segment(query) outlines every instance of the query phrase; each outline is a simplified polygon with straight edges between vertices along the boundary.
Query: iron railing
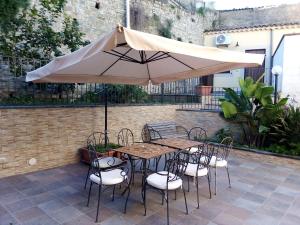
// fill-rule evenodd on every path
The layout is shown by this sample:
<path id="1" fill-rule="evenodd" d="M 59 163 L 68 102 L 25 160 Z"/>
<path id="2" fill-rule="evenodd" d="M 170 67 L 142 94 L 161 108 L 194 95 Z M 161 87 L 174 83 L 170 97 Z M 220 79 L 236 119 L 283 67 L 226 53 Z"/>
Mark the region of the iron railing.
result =
<path id="1" fill-rule="evenodd" d="M 219 111 L 221 110 L 220 105 L 220 99 L 225 98 L 226 94 L 225 90 L 221 87 L 212 87 L 211 90 L 203 90 L 203 86 L 202 89 L 202 94 L 201 91 L 201 87 L 198 87 L 199 92 L 195 94 L 194 98 L 198 98 L 192 102 L 182 103 L 180 109 L 185 110 L 191 110 L 212 111 Z M 232 88 L 235 92 L 239 93 L 241 89 L 237 88 Z M 207 89 L 210 87 L 204 87 Z"/>
<path id="2" fill-rule="evenodd" d="M 49 83 L 37 84 L 25 82 L 25 76 L 27 72 L 46 64 L 48 60 L 37 60 L 8 57 L 4 57 L 0 55 L 0 107 L 13 106 L 46 106 L 50 105 L 65 106 L 100 105 L 104 104 L 105 97 L 103 88 L 107 87 L 108 99 L 109 105 L 120 104 L 127 104 L 127 105 L 164 103 L 167 104 L 180 104 L 180 109 L 193 110 L 219 110 L 219 98 L 225 96 L 224 89 L 215 87 L 209 90 L 205 90 L 199 87 L 199 78 L 194 78 L 186 80 L 166 83 L 159 85 L 138 86 L 128 85 L 117 85 L 91 84 L 57 84 Z"/>

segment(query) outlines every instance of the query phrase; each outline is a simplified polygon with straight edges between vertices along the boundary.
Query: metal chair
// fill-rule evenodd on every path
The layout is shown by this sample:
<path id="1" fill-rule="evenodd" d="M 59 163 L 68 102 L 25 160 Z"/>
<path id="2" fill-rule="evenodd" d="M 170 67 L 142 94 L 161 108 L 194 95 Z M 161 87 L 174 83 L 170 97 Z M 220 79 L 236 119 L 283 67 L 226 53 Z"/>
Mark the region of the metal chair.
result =
<path id="1" fill-rule="evenodd" d="M 147 212 L 146 201 L 146 196 L 147 188 L 149 187 L 159 191 L 162 195 L 162 206 L 166 199 L 167 207 L 167 224 L 169 225 L 169 191 L 175 191 L 175 197 L 176 195 L 176 190 L 182 188 L 184 196 L 186 210 L 186 214 L 188 214 L 188 210 L 186 196 L 182 178 L 185 172 L 188 160 L 188 154 L 185 152 L 180 152 L 175 154 L 173 158 L 167 161 L 167 170 L 154 173 L 147 176 L 143 184 L 143 190 L 144 212 L 145 217 Z"/>
<path id="2" fill-rule="evenodd" d="M 205 145 L 199 150 L 192 153 L 189 153 L 189 158 L 187 166 L 185 172 L 185 176 L 187 176 L 188 188 L 188 192 L 189 190 L 189 177 L 193 177 L 195 180 L 197 195 L 197 208 L 199 208 L 199 190 L 198 186 L 199 182 L 199 177 L 203 177 L 206 176 L 208 181 L 209 193 L 209 197 L 211 198 L 210 174 L 209 168 L 209 164 L 214 151 L 214 146 L 212 145 Z"/>
<path id="3" fill-rule="evenodd" d="M 146 124 L 143 128 L 141 134 L 142 140 L 144 143 L 148 143 L 154 140 L 161 139 L 162 139 L 162 137 L 159 132 L 150 127 Z M 157 170 L 161 156 L 159 157 L 154 159 L 153 163 L 155 167 L 155 171 L 157 171 Z M 147 165 L 150 166 L 150 163 Z"/>
<path id="4" fill-rule="evenodd" d="M 231 186 L 230 177 L 229 172 L 228 159 L 231 148 L 232 150 L 233 139 L 230 137 L 225 137 L 221 142 L 221 143 L 216 146 L 215 145 L 215 150 L 213 156 L 211 157 L 210 166 L 211 167 L 215 169 L 215 194 L 216 196 L 217 187 L 216 189 L 217 182 L 217 178 L 216 180 L 217 174 L 217 168 L 226 168 L 229 185 L 229 189 Z"/>
<path id="5" fill-rule="evenodd" d="M 124 208 L 124 213 L 126 213 L 127 204 L 130 193 L 130 187 L 127 174 L 128 174 L 128 171 L 121 167 L 121 166 L 117 168 L 113 158 L 107 159 L 107 157 L 98 158 L 96 149 L 92 143 L 89 143 L 89 154 L 91 161 L 91 170 L 92 172 L 89 177 L 90 181 L 90 184 L 88 196 L 87 206 L 89 206 L 91 191 L 93 183 L 94 184 L 98 185 L 98 200 L 96 218 L 96 222 L 98 222 L 99 210 L 100 203 L 101 193 L 103 186 L 107 186 L 108 187 L 113 186 L 112 202 L 114 199 L 115 189 L 116 185 L 121 184 L 125 182 L 127 183 L 126 188 L 122 194 L 123 195 L 127 191 L 127 195 Z M 105 162 L 106 166 L 100 165 Z"/>
<path id="6" fill-rule="evenodd" d="M 105 134 L 101 132 L 93 132 L 87 139 L 87 146 L 88 150 L 95 150 L 95 151 L 98 156 L 97 149 L 99 146 L 103 146 L 105 143 Z M 112 166 L 117 166 L 125 162 L 120 159 L 115 157 L 102 157 L 98 164 L 101 168 L 106 169 L 110 167 L 111 166 L 107 164 L 107 160 L 108 161 L 112 162 Z M 86 189 L 87 183 L 90 173 L 92 167 L 92 161 L 90 161 L 91 163 L 90 163 L 86 178 L 85 183 L 84 189 Z M 109 141 L 108 137 L 106 137 L 107 143 L 109 143 Z"/>
<path id="7" fill-rule="evenodd" d="M 191 140 L 201 142 L 204 144 L 196 147 L 193 147 L 189 149 L 189 153 L 191 153 L 191 154 L 198 151 L 203 147 L 207 140 L 207 136 L 206 132 L 203 128 L 199 127 L 192 127 L 188 133 L 188 137 L 190 141 Z"/>
<path id="8" fill-rule="evenodd" d="M 117 137 L 118 141 L 118 144 L 121 146 L 129 146 L 133 144 L 134 144 L 134 137 L 133 133 L 130 129 L 126 128 L 122 128 L 119 132 Z M 134 183 L 135 176 L 134 176 L 136 169 L 137 162 L 141 159 L 137 158 L 139 157 L 127 156 L 127 158 L 129 161 L 131 165 L 131 177 L 130 181 L 131 181 L 133 185 Z"/>

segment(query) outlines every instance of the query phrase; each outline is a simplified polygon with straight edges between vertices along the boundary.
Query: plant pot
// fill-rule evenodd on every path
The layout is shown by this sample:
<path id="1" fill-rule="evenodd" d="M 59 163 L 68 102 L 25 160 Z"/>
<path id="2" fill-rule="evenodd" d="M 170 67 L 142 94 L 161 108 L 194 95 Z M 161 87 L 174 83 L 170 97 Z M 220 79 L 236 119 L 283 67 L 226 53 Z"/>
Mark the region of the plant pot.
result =
<path id="1" fill-rule="evenodd" d="M 211 95 L 212 87 L 213 86 L 206 86 L 200 85 L 202 86 L 196 86 L 196 92 L 198 95 L 205 96 Z"/>
<path id="2" fill-rule="evenodd" d="M 79 149 L 81 160 L 81 162 L 85 163 L 90 164 L 90 159 L 88 149 L 85 147 L 83 147 Z M 122 156 L 112 149 L 107 150 L 105 153 L 103 153 L 97 152 L 97 157 L 116 157 L 120 158 Z"/>

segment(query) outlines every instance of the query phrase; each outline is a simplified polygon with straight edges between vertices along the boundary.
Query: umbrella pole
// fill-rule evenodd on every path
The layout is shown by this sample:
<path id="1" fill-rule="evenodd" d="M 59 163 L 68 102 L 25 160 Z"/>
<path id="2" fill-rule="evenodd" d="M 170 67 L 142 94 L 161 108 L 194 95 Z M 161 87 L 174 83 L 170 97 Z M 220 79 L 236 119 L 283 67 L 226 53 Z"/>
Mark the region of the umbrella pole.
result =
<path id="1" fill-rule="evenodd" d="M 105 147 L 106 149 L 108 142 L 107 144 L 108 136 L 108 131 L 107 126 L 108 126 L 107 122 L 108 124 L 107 119 L 108 121 L 107 116 L 107 107 L 108 103 L 107 92 L 107 86 L 105 83 L 104 88 L 104 96 L 105 100 L 104 98 L 105 102 L 105 131 L 104 129 L 105 137 Z"/>

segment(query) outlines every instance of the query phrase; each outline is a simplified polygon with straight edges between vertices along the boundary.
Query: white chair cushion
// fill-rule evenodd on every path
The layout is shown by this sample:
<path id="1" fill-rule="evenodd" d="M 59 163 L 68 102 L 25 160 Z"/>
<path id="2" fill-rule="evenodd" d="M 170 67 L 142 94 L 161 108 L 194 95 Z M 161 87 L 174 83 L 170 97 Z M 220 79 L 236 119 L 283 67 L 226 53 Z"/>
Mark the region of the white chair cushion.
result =
<path id="1" fill-rule="evenodd" d="M 211 160 L 209 165 L 213 167 L 227 167 L 227 161 L 223 159 L 219 158 L 216 158 L 216 156 L 212 156 Z"/>
<path id="2" fill-rule="evenodd" d="M 191 147 L 190 149 L 186 149 L 190 155 L 191 154 L 192 154 L 200 150 L 198 149 L 200 148 L 196 147 Z M 200 151 L 200 152 L 201 152 L 202 151 Z"/>
<path id="3" fill-rule="evenodd" d="M 199 164 L 198 173 L 197 172 L 197 168 L 198 164 L 196 164 L 188 163 L 187 167 L 186 168 L 185 175 L 194 177 L 199 176 L 197 177 L 206 176 L 208 174 L 208 170 L 207 168 L 200 165 Z"/>
<path id="4" fill-rule="evenodd" d="M 98 159 L 98 163 L 93 162 L 93 166 L 96 167 L 99 165 L 100 168 L 107 168 L 115 166 L 117 166 L 123 163 L 123 162 L 120 158 L 114 157 L 104 157 L 106 158 L 102 158 Z"/>
<path id="5" fill-rule="evenodd" d="M 120 169 L 112 169 L 114 170 L 106 171 L 101 172 L 101 177 L 102 181 L 101 183 L 100 178 L 97 174 L 91 174 L 89 179 L 95 183 L 105 185 L 115 185 L 121 183 L 126 179 L 127 179 L 127 176 L 126 176 L 124 171 Z M 122 177 L 122 173 L 124 173 L 123 175 Z"/>
<path id="6" fill-rule="evenodd" d="M 147 183 L 152 186 L 158 189 L 162 190 L 166 190 L 167 188 L 167 176 L 168 172 L 166 171 L 160 171 L 160 172 L 149 175 L 146 179 Z M 176 177 L 178 178 L 173 180 L 174 181 L 169 181 L 168 184 L 168 190 L 174 190 L 180 188 L 182 185 L 182 180 L 180 177 Z M 169 173 L 170 179 L 175 178 L 175 174 Z M 165 175 L 160 175 L 162 174 L 167 174 Z"/>

